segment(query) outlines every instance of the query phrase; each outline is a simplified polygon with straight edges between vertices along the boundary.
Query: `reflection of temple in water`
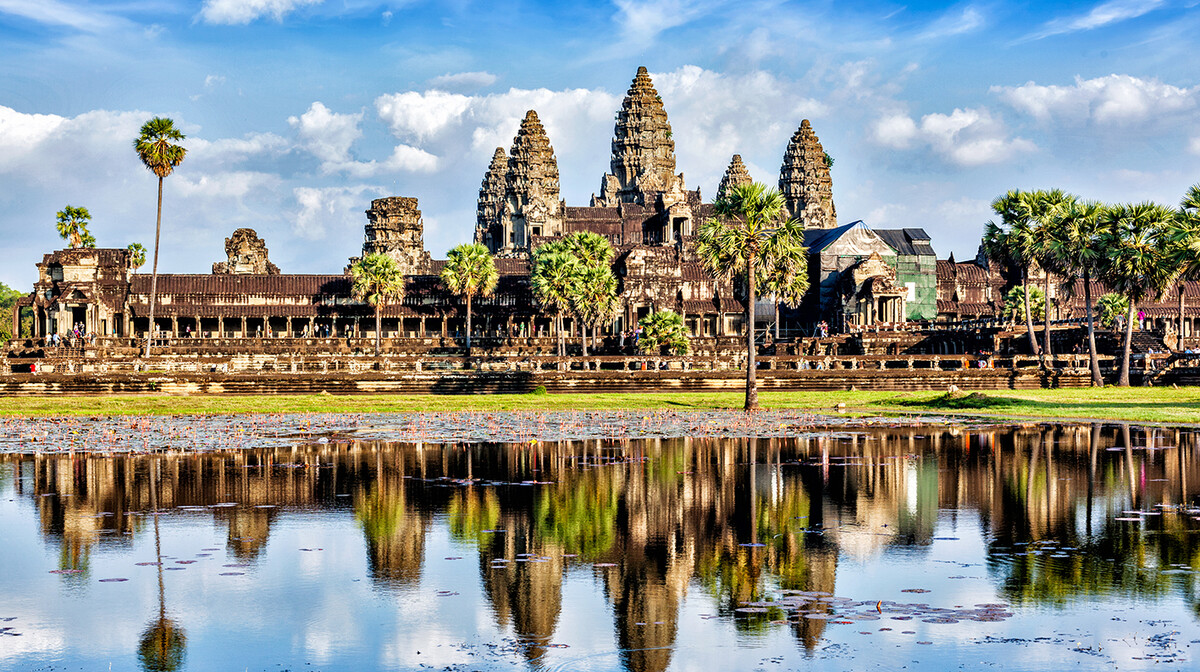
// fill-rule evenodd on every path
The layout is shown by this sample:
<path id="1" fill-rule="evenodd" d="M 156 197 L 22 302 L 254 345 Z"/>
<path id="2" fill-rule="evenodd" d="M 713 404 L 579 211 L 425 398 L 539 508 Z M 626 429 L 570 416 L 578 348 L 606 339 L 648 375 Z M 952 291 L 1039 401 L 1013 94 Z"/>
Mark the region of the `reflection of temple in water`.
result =
<path id="1" fill-rule="evenodd" d="M 351 509 L 363 532 L 371 578 L 379 589 L 408 589 L 420 584 L 430 526 L 447 524 L 452 538 L 477 544 L 480 581 L 497 626 L 511 631 L 530 661 L 538 661 L 554 641 L 563 611 L 563 584 L 570 567 L 591 567 L 612 609 L 612 625 L 624 668 L 636 672 L 659 672 L 670 665 L 682 603 L 699 591 L 746 632 L 775 626 L 734 612 L 743 603 L 769 599 L 784 589 L 836 593 L 839 559 L 863 560 L 902 547 L 909 553 L 930 547 L 941 516 L 976 516 L 996 558 L 989 568 L 1011 600 L 1056 600 L 1073 591 L 1158 591 L 1166 584 L 1138 575 L 1138 567 L 1200 562 L 1188 516 L 1152 518 L 1155 534 L 1146 536 L 1112 521 L 1123 510 L 1193 503 L 1196 437 L 1182 430 L 1030 424 L 1007 428 L 904 426 L 813 433 L 784 439 L 739 440 L 715 438 L 541 442 L 536 444 L 443 446 L 359 442 L 193 455 L 105 456 L 82 454 L 4 456 L 17 492 L 35 502 L 44 536 L 62 548 L 64 566 L 82 567 L 96 545 L 123 544 L 146 529 L 142 514 L 150 511 L 150 465 L 159 464 L 158 506 L 177 515 L 206 516 L 227 529 L 231 552 L 248 563 L 257 561 L 278 519 L 324 509 Z M 1069 575 L 1012 550 L 1046 541 L 1089 549 Z M 827 622 L 793 617 L 787 625 L 806 651 L 819 645 Z"/>

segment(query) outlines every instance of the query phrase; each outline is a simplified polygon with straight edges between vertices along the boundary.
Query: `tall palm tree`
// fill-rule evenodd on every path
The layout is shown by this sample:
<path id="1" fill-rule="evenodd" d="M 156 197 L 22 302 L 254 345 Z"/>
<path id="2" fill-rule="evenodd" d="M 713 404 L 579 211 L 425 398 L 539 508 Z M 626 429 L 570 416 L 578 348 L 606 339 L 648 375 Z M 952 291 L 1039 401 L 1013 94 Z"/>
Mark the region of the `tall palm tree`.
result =
<path id="1" fill-rule="evenodd" d="M 375 316 L 375 356 L 379 358 L 381 349 L 381 333 L 382 309 L 386 304 L 403 300 L 405 289 L 405 277 L 401 269 L 394 259 L 384 253 L 367 254 L 349 268 L 353 284 L 352 292 L 355 297 L 373 307 Z"/>
<path id="2" fill-rule="evenodd" d="M 786 250 L 778 250 L 769 245 L 763 250 L 763 258 L 768 261 L 758 266 L 760 273 L 758 285 L 774 296 L 775 312 L 775 336 L 777 340 L 780 335 L 780 307 L 782 303 L 794 307 L 798 306 L 809 288 L 806 254 L 791 254 Z M 772 238 L 775 245 L 803 241 L 803 226 L 793 219 L 783 224 L 780 228 L 791 227 L 781 235 Z"/>
<path id="3" fill-rule="evenodd" d="M 493 257 L 487 248 L 481 244 L 462 244 L 448 251 L 448 260 L 440 275 L 442 282 L 454 293 L 466 298 L 466 348 L 471 349 L 472 321 L 472 296 L 488 297 L 493 293 L 498 283 L 498 274 Z"/>
<path id="4" fill-rule="evenodd" d="M 1103 379 L 1100 372 L 1095 339 L 1094 315 L 1091 289 L 1091 281 L 1101 260 L 1102 254 L 1099 244 L 1099 227 L 1105 208 L 1100 202 L 1075 200 L 1062 209 L 1056 228 L 1056 234 L 1049 243 L 1050 251 L 1055 260 L 1055 266 L 1069 276 L 1083 276 L 1087 322 L 1090 366 L 1093 386 L 1103 386 Z"/>
<path id="5" fill-rule="evenodd" d="M 1132 325 L 1137 304 L 1146 298 L 1160 296 L 1176 275 L 1164 253 L 1169 224 L 1175 217 L 1175 210 L 1153 203 L 1144 203 L 1135 205 L 1118 205 L 1110 207 L 1102 224 L 1101 247 L 1105 251 L 1100 277 L 1108 286 L 1129 300 L 1118 385 L 1129 386 L 1129 366 L 1132 338 Z"/>
<path id="6" fill-rule="evenodd" d="M 145 248 L 139 243 L 131 243 L 127 248 L 129 252 L 129 264 L 135 270 L 143 266 L 146 260 Z"/>
<path id="7" fill-rule="evenodd" d="M 993 201 L 991 207 L 1000 218 L 1000 222 L 990 221 L 986 224 L 982 243 L 987 257 L 1005 266 L 1014 267 L 1020 271 L 1025 300 L 1026 327 L 1031 350 L 1034 355 L 1040 355 L 1041 351 L 1034 335 L 1032 315 L 1029 304 L 1029 268 L 1034 256 L 1035 245 L 1033 232 L 1034 224 L 1029 206 L 1030 200 L 1021 191 L 1012 190 Z"/>
<path id="8" fill-rule="evenodd" d="M 186 136 L 174 127 L 173 121 L 168 118 L 155 117 L 144 124 L 133 144 L 135 151 L 145 167 L 158 177 L 158 192 L 156 226 L 152 268 L 152 275 L 149 305 L 149 325 L 145 350 L 145 355 L 149 358 L 155 324 L 154 317 L 156 304 L 157 272 L 161 226 L 163 182 L 184 159 L 187 151 L 184 147 L 172 143 L 184 140 Z"/>
<path id="9" fill-rule="evenodd" d="M 566 249 L 586 266 L 610 266 L 615 255 L 615 250 L 606 236 L 593 232 L 581 231 L 569 235 L 563 238 L 562 242 Z"/>
<path id="10" fill-rule="evenodd" d="M 1200 278 L 1200 183 L 1191 187 L 1181 201 L 1177 216 L 1171 226 L 1168 237 L 1170 262 L 1176 267 L 1178 278 L 1178 309 L 1179 341 L 1178 349 L 1182 351 L 1183 326 L 1185 307 L 1184 289 L 1186 281 Z"/>
<path id="11" fill-rule="evenodd" d="M 565 337 L 563 331 L 563 314 L 571 308 L 571 298 L 576 292 L 576 286 L 583 270 L 582 266 L 576 257 L 564 249 L 560 243 L 550 243 L 537 248 L 533 255 L 533 268 L 531 274 L 531 287 L 535 296 L 539 302 L 554 314 L 558 344 L 557 348 L 559 357 L 565 356 Z"/>
<path id="12" fill-rule="evenodd" d="M 597 325 L 601 322 L 611 318 L 617 311 L 617 280 L 610 267 L 606 264 L 598 266 L 586 266 L 581 270 L 579 279 L 570 298 L 574 311 L 586 327 L 590 327 L 593 346 L 595 348 Z M 587 356 L 587 336 L 585 332 L 583 340 L 583 354 Z"/>
<path id="13" fill-rule="evenodd" d="M 1023 196 L 1027 201 L 1027 208 L 1034 223 L 1033 234 L 1033 257 L 1044 273 L 1044 283 L 1043 292 L 1046 299 L 1046 308 L 1044 312 L 1043 340 L 1042 350 L 1044 355 L 1043 365 L 1052 354 L 1051 343 L 1051 321 L 1050 288 L 1052 274 L 1063 274 L 1063 270 L 1054 252 L 1054 240 L 1062 234 L 1060 222 L 1063 210 L 1075 201 L 1075 197 L 1058 189 L 1024 192 Z"/>
<path id="14" fill-rule="evenodd" d="M 761 263 L 769 268 L 790 264 L 797 266 L 806 262 L 806 250 L 796 234 L 800 229 L 785 219 L 785 200 L 779 192 L 761 183 L 734 185 L 715 201 L 715 217 L 705 222 L 697 235 L 696 252 L 704 266 L 715 275 L 723 277 L 745 276 L 747 289 L 746 321 L 747 357 L 745 411 L 758 409 L 758 398 L 755 356 L 755 317 L 756 283 L 762 274 Z"/>
<path id="15" fill-rule="evenodd" d="M 91 219 L 91 215 L 86 207 L 76 207 L 67 204 L 62 211 L 56 212 L 56 227 L 59 234 L 64 240 L 68 240 L 71 248 L 90 247 L 95 247 L 95 240 L 88 231 L 88 225 Z"/>

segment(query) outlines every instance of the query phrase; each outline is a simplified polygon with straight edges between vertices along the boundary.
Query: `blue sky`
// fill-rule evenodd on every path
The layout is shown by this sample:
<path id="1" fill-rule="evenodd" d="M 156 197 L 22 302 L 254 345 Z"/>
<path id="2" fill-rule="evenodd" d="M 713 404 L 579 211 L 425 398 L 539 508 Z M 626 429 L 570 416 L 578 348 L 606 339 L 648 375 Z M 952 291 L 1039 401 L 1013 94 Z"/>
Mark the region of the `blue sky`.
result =
<path id="1" fill-rule="evenodd" d="M 838 218 L 883 228 L 917 226 L 931 232 L 938 255 L 973 256 L 991 199 L 1011 188 L 1058 188 L 1109 202 L 1154 200 L 1173 205 L 1200 176 L 1200 14 L 1194 1 L 891 3 L 712 2 L 701 0 L 616 0 L 612 2 L 374 2 L 367 0 L 241 0 L 85 2 L 62 0 L 0 0 L 0 283 L 29 290 L 40 254 L 63 246 L 53 228 L 54 213 L 67 204 L 90 208 L 98 245 L 152 244 L 156 183 L 130 149 L 138 128 L 150 116 L 170 116 L 187 134 L 188 157 L 166 183 L 161 271 L 203 273 L 224 257 L 223 239 L 239 226 L 257 229 L 283 272 L 336 273 L 360 250 L 368 201 L 384 195 L 416 196 L 425 215 L 427 248 L 437 257 L 472 235 L 477 190 L 495 146 L 509 147 L 526 109 L 537 109 L 559 158 L 563 196 L 569 205 L 585 205 L 607 170 L 614 113 L 639 64 L 648 66 L 668 111 L 686 184 L 710 199 L 732 153 L 741 153 L 755 179 L 774 184 L 787 141 L 802 119 L 808 118 L 831 156 Z"/>

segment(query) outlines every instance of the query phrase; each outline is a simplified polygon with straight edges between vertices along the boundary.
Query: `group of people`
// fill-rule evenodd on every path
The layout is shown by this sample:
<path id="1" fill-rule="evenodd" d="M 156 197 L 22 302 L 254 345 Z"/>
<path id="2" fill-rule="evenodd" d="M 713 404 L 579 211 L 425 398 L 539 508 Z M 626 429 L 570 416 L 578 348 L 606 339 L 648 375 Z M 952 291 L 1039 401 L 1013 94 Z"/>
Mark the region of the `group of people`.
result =
<path id="1" fill-rule="evenodd" d="M 634 328 L 620 332 L 619 339 L 619 347 L 622 352 L 627 352 L 636 353 L 638 348 L 639 342 L 643 332 L 643 328 L 639 324 L 635 324 Z"/>
<path id="2" fill-rule="evenodd" d="M 67 334 L 65 338 L 58 333 L 50 334 L 47 338 L 48 345 L 55 347 L 63 346 L 72 347 L 78 345 L 95 343 L 95 334 L 86 331 L 86 325 L 82 323 L 75 323 Z"/>

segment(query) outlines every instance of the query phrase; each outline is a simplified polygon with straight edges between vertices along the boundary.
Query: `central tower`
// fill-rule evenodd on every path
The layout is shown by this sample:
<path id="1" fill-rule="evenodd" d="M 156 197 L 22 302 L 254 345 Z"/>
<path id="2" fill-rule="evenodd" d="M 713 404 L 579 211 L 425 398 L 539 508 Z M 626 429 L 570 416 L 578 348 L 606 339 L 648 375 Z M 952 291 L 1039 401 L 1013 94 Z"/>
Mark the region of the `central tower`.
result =
<path id="1" fill-rule="evenodd" d="M 639 67 L 636 75 L 618 112 L 612 141 L 611 172 L 602 177 L 601 194 L 592 198 L 592 206 L 614 207 L 622 203 L 636 203 L 642 205 L 653 205 L 657 196 L 664 193 L 676 193 L 682 199 L 683 175 L 675 175 L 676 161 L 672 131 L 661 98 L 657 92 L 645 67 Z"/>

